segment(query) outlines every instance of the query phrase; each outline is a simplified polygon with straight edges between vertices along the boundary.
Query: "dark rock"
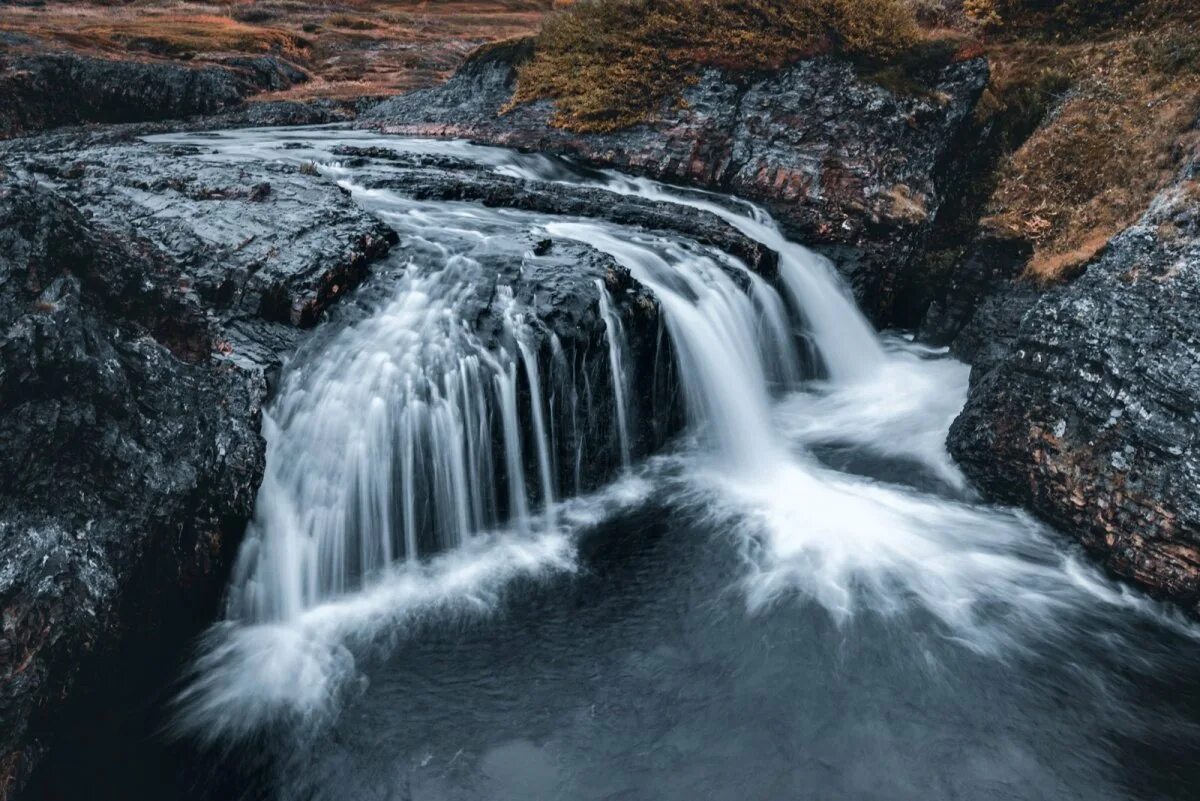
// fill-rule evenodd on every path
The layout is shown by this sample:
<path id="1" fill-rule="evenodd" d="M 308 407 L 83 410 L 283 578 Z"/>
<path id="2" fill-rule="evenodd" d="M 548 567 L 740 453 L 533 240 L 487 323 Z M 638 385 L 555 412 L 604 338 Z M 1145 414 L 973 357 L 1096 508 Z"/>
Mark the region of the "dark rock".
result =
<path id="1" fill-rule="evenodd" d="M 1078 539 L 1116 574 L 1200 614 L 1200 318 L 1195 313 L 1200 293 L 1200 168 L 1193 162 L 1138 223 L 1117 236 L 1074 282 L 1036 298 L 1010 304 L 1003 318 L 1020 321 L 1010 344 L 975 365 L 969 401 L 950 431 L 949 447 L 966 472 L 993 497 L 1025 505 Z"/>
<path id="2" fill-rule="evenodd" d="M 766 205 L 791 238 L 827 252 L 847 274 L 863 307 L 877 322 L 888 323 L 897 317 L 896 290 L 915 252 L 921 247 L 941 201 L 945 162 L 987 80 L 987 65 L 981 60 L 949 64 L 921 94 L 901 95 L 862 79 L 848 63 L 826 57 L 807 60 L 766 77 L 707 70 L 684 93 L 684 107 L 668 111 L 660 121 L 611 134 L 576 134 L 550 126 L 551 104 L 542 101 L 501 113 L 513 91 L 516 64 L 529 55 L 528 43 L 493 48 L 472 59 L 445 85 L 390 99 L 360 117 L 358 124 L 396 133 L 465 138 L 523 149 L 569 155 L 585 164 L 618 168 L 662 180 L 727 191 Z"/>
<path id="3" fill-rule="evenodd" d="M 1033 304 L 1042 291 L 1021 276 L 1033 249 L 1023 240 L 979 236 L 971 243 L 961 263 L 957 265 L 941 296 L 932 302 L 919 330 L 919 338 L 929 344 L 939 346 L 949 345 L 955 356 L 984 370 L 1009 349 L 1023 315 Z"/>
<path id="4" fill-rule="evenodd" d="M 268 55 L 260 56 L 230 56 L 218 59 L 216 63 L 231 69 L 240 80 L 245 93 L 272 91 L 280 91 L 308 81 L 310 77 L 302 70 L 280 58 Z"/>
<path id="5" fill-rule="evenodd" d="M 141 144 L 109 145 L 53 138 L 0 145 L 0 436 L 0 754 L 0 798 L 12 798 L 63 732 L 92 725 L 98 697 L 111 708 L 126 702 L 115 686 L 164 662 L 165 643 L 181 644 L 209 620 L 255 496 L 265 457 L 258 424 L 272 374 L 326 308 L 363 277 L 395 236 L 322 179 L 281 167 L 213 165 L 185 149 Z"/>
<path id="6" fill-rule="evenodd" d="M 557 240 L 537 254 L 540 239 L 530 235 L 490 243 L 471 257 L 479 269 L 471 278 L 476 290 L 458 311 L 486 348 L 513 347 L 506 333 L 506 301 L 500 287 L 506 287 L 526 314 L 527 338 L 536 358 L 547 418 L 560 431 L 552 461 L 560 469 L 554 478 L 562 496 L 598 488 L 613 477 L 623 464 L 615 425 L 616 405 L 606 326 L 600 312 L 601 283 L 609 294 L 626 336 L 626 365 L 632 390 L 628 398 L 630 449 L 634 457 L 655 453 L 683 424 L 682 396 L 677 388 L 673 361 L 656 298 L 611 257 L 577 241 Z M 523 362 L 518 372 L 519 415 L 527 425 L 533 418 L 526 369 Z M 526 487 L 541 495 L 536 449 L 524 450 Z M 492 444 L 497 453 L 505 447 L 499 438 Z M 532 430 L 522 434 L 532 442 Z"/>
<path id="7" fill-rule="evenodd" d="M 102 59 L 67 53 L 47 53 L 30 55 L 0 56 L 0 139 L 60 126 L 94 122 L 119 123 L 171 119 L 214 114 L 239 106 L 246 97 L 259 91 L 283 89 L 307 78 L 304 73 L 274 56 L 228 58 L 224 65 L 190 66 L 169 62 Z"/>
<path id="8" fill-rule="evenodd" d="M 777 268 L 777 254 L 744 235 L 717 215 L 677 204 L 615 194 L 603 189 L 545 181 L 524 180 L 502 175 L 461 160 L 399 153 L 387 149 L 342 147 L 336 150 L 339 154 L 364 159 L 379 159 L 389 162 L 392 168 L 386 177 L 365 180 L 368 187 L 394 189 L 409 197 L 422 200 L 467 201 L 480 203 L 484 206 L 510 208 L 555 215 L 604 219 L 619 224 L 681 234 L 702 244 L 711 245 L 739 258 L 750 268 L 772 279 Z"/>

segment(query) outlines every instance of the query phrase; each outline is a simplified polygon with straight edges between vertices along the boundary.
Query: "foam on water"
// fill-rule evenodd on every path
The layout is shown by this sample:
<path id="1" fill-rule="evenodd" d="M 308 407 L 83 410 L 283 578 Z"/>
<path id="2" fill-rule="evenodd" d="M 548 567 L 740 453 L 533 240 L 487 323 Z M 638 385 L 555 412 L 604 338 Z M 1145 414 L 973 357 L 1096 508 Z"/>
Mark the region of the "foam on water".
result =
<path id="1" fill-rule="evenodd" d="M 554 510 L 555 528 L 530 534 L 511 528 L 477 534 L 464 544 L 421 562 L 397 562 L 361 590 L 307 607 L 292 617 L 262 622 L 227 621 L 207 632 L 188 671 L 186 689 L 176 697 L 175 733 L 214 743 L 244 738 L 272 724 L 283 724 L 302 733 L 328 722 L 337 711 L 344 693 L 353 689 L 360 674 L 356 654 L 396 645 L 425 621 L 490 615 L 497 608 L 507 586 L 517 579 L 533 580 L 576 569 L 576 533 L 598 524 L 617 511 L 644 500 L 652 486 L 643 476 L 627 475 L 601 491 L 557 504 Z"/>
<path id="2" fill-rule="evenodd" d="M 1024 631 L 1052 631 L 1066 616 L 1104 604 L 1134 611 L 1191 634 L 1196 630 L 1078 561 L 1035 521 L 1022 514 L 975 503 L 944 445 L 947 430 L 966 398 L 968 369 L 949 357 L 873 333 L 828 261 L 785 238 L 765 211 L 739 201 L 610 173 L 579 173 L 558 160 L 455 142 L 408 139 L 329 129 L 231 132 L 202 137 L 211 158 L 317 161 L 364 206 L 421 242 L 440 270 L 412 272 L 378 313 L 344 332 L 292 379 L 267 418 L 268 473 L 233 593 L 244 587 L 246 623 L 225 623 L 211 634 L 182 700 L 181 728 L 208 738 L 242 735 L 284 715 L 326 716 L 355 670 L 354 651 L 385 633 L 395 636 L 429 616 L 493 609 L 507 581 L 573 568 L 573 533 L 610 510 L 662 489 L 688 508 L 698 509 L 736 537 L 748 567 L 742 590 L 752 612 L 801 596 L 819 603 L 838 622 L 867 610 L 874 614 L 929 613 L 968 647 L 993 653 L 1019 646 Z M 330 150 L 343 143 L 463 157 L 518 178 L 578 183 L 705 210 L 780 254 L 780 287 L 772 287 L 731 257 L 686 241 L 595 221 L 544 218 L 536 222 L 552 237 L 585 243 L 614 257 L 656 296 L 663 310 L 692 427 L 671 461 L 645 464 L 600 496 L 558 503 L 551 443 L 559 424 L 541 405 L 548 393 L 527 339 L 525 311 L 514 307 L 507 319 L 510 347 L 498 353 L 480 349 L 455 315 L 456 294 L 470 287 L 470 256 L 452 242 L 505 236 L 507 212 L 450 204 L 421 204 L 358 186 Z M 621 450 L 628 455 L 623 336 L 606 293 L 602 293 Z M 385 515 L 396 491 L 409 511 L 428 495 L 442 553 L 423 562 L 413 522 Z M 517 364 L 530 394 L 537 489 L 521 484 Z M 342 520 L 347 509 L 383 533 L 357 550 L 348 546 Z M 795 328 L 803 328 L 824 368 L 822 376 L 801 380 Z M 849 465 L 860 455 L 895 466 L 889 475 L 836 469 L 839 453 Z M 503 453 L 490 453 L 485 408 L 495 409 Z M 504 533 L 480 534 L 500 525 L 494 495 L 507 492 L 510 521 Z M 437 477 L 425 494 L 412 483 L 427 472 Z M 527 506 L 535 493 L 544 501 L 542 516 Z M 158 141 L 194 141 L 197 135 L 172 135 Z M 387 476 L 364 468 L 397 464 Z M 357 554 L 353 568 L 338 566 L 346 554 Z"/>

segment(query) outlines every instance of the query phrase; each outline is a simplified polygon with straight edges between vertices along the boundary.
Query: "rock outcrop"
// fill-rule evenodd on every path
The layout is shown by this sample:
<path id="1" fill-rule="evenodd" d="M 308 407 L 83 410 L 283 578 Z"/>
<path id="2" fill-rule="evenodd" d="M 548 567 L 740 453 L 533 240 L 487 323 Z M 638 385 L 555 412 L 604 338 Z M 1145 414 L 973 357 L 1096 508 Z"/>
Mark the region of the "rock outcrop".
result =
<path id="1" fill-rule="evenodd" d="M 194 67 L 173 62 L 124 59 L 105 59 L 66 53 L 0 56 L 0 139 L 60 126 L 84 123 L 118 123 L 173 119 L 215 114 L 239 106 L 245 98 L 258 92 L 283 89 L 308 79 L 304 72 L 275 56 L 231 57 L 221 63 Z"/>
<path id="2" fill-rule="evenodd" d="M 1072 283 L 1031 298 L 1011 286 L 987 298 L 966 330 L 978 352 L 968 403 L 951 430 L 949 448 L 967 473 L 989 494 L 1030 508 L 1083 543 L 1115 573 L 1200 615 L 1200 318 L 1200 166 L 1194 161 L 1138 223 L 1121 234 Z M 990 326 L 999 335 L 1007 323 L 1014 327 L 998 348 L 982 349 L 980 331 Z"/>
<path id="3" fill-rule="evenodd" d="M 94 147 L 64 139 L 0 153 L 0 414 L 0 691 L 0 798 L 12 797 L 63 730 L 68 714 L 86 715 L 76 703 L 153 657 L 158 640 L 180 642 L 207 622 L 254 498 L 264 464 L 259 422 L 272 371 L 326 306 L 366 274 L 369 264 L 387 250 L 390 232 L 317 176 L 254 165 L 232 171 L 192 160 L 184 150 L 136 145 Z"/>
<path id="4" fill-rule="evenodd" d="M 360 117 L 360 124 L 395 133 L 465 138 L 523 149 L 568 155 L 590 165 L 615 168 L 663 180 L 733 193 L 766 205 L 792 238 L 826 252 L 849 278 L 862 307 L 881 325 L 921 315 L 895 306 L 910 279 L 907 269 L 927 236 L 940 205 L 952 157 L 989 73 L 981 59 L 951 63 L 941 68 L 921 92 L 897 93 L 860 77 L 851 64 L 829 57 L 813 58 L 767 76 L 705 70 L 684 92 L 684 102 L 654 123 L 610 134 L 575 134 L 549 125 L 553 109 L 547 101 L 506 109 L 514 87 L 516 65 L 529 56 L 531 45 L 525 41 L 490 47 L 474 57 L 445 85 L 388 100 Z"/>

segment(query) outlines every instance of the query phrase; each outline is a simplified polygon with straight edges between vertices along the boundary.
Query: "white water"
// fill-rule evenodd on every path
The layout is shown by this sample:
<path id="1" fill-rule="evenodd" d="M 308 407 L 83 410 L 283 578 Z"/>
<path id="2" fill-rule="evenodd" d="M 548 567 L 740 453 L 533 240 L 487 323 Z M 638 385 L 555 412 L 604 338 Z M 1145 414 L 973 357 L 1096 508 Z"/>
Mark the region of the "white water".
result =
<path id="1" fill-rule="evenodd" d="M 595 282 L 600 294 L 600 310 L 604 321 L 608 343 L 609 363 L 616 407 L 616 416 L 622 464 L 627 471 L 630 467 L 631 459 L 629 432 L 628 382 L 629 378 L 624 367 L 624 347 L 625 339 L 621 320 L 614 310 L 610 294 L 601 280 Z"/>
<path id="2" fill-rule="evenodd" d="M 575 523 L 554 501 L 558 431 L 577 430 L 575 401 L 568 420 L 547 416 L 551 394 L 576 396 L 574 378 L 543 387 L 524 310 L 511 307 L 508 348 L 483 350 L 455 313 L 476 272 L 470 249 L 512 234 L 512 218 L 491 210 L 420 204 L 349 185 L 362 202 L 420 246 L 392 301 L 338 335 L 289 378 L 267 420 L 268 472 L 231 595 L 233 618 L 260 622 L 221 628 L 197 667 L 199 680 L 184 697 L 183 727 L 210 737 L 241 733 L 289 711 L 327 710 L 342 681 L 356 673 L 347 645 L 401 629 L 412 614 L 492 609 L 503 584 L 516 576 L 571 569 Z M 967 369 L 955 361 L 873 333 L 826 260 L 784 239 L 764 211 L 611 174 L 598 183 L 612 190 L 710 211 L 779 253 L 784 287 L 803 320 L 792 320 L 775 290 L 729 257 L 681 240 L 593 221 L 537 220 L 546 233 L 608 252 L 654 293 L 663 310 L 695 440 L 675 456 L 682 483 L 644 466 L 636 494 L 616 487 L 598 506 L 610 511 L 659 483 L 681 502 L 703 509 L 741 542 L 748 570 L 743 588 L 751 610 L 798 595 L 815 600 L 840 622 L 865 609 L 885 615 L 919 607 L 973 649 L 1011 648 L 1022 629 L 1045 629 L 1073 610 L 1111 603 L 1158 615 L 1153 606 L 1081 565 L 1026 516 L 970 503 L 962 497 L 963 482 L 942 443 L 965 397 Z M 465 144 L 379 137 L 341 131 L 307 132 L 305 147 L 283 151 L 278 146 L 300 133 L 227 133 L 216 140 L 216 158 L 280 158 L 336 162 L 325 146 L 346 140 L 473 159 L 514 176 L 584 182 L 548 160 Z M 619 322 L 602 294 L 621 456 L 628 461 L 629 425 Z M 873 454 L 894 467 L 895 478 L 883 479 L 831 467 L 840 452 Z M 803 327 L 826 369 L 827 380 L 801 382 L 794 329 Z M 522 470 L 522 430 L 531 429 L 543 514 L 534 514 Z M 524 374 L 533 405 L 523 427 L 517 400 L 518 371 Z M 345 181 L 353 172 L 333 165 L 328 173 Z M 479 537 L 506 519 L 505 532 Z M 422 563 L 415 558 L 437 550 L 444 554 Z M 568 375 L 558 353 L 554 375 Z M 576 449 L 576 467 L 590 456 Z"/>
<path id="3" fill-rule="evenodd" d="M 479 274 L 478 258 L 493 252 L 493 240 L 525 229 L 500 215 L 410 202 L 381 192 L 363 193 L 405 237 L 404 248 L 410 259 L 390 301 L 322 344 L 322 355 L 287 373 L 276 401 L 266 414 L 267 470 L 229 596 L 230 616 L 250 621 L 292 619 L 321 602 L 358 589 L 390 565 L 460 546 L 475 534 L 509 520 L 516 531 L 530 533 L 532 523 L 531 494 L 525 480 L 524 449 L 530 447 L 537 460 L 539 526 L 553 530 L 555 502 L 551 434 L 544 418 L 542 381 L 528 326 L 506 286 L 496 290 L 506 302 L 507 345 L 485 349 L 458 315 Z M 516 385 L 523 375 L 532 400 L 531 437 L 524 437 Z"/>
<path id="4" fill-rule="evenodd" d="M 677 355 L 689 413 L 694 423 L 710 430 L 719 441 L 720 453 L 738 471 L 752 472 L 768 461 L 775 448 L 769 427 L 770 410 L 765 355 L 791 349 L 786 341 L 760 347 L 758 315 L 752 301 L 712 259 L 683 250 L 671 242 L 632 235 L 615 236 L 606 226 L 587 223 L 550 223 L 545 228 L 550 235 L 584 242 L 615 257 L 641 283 L 651 289 L 661 304 Z"/>

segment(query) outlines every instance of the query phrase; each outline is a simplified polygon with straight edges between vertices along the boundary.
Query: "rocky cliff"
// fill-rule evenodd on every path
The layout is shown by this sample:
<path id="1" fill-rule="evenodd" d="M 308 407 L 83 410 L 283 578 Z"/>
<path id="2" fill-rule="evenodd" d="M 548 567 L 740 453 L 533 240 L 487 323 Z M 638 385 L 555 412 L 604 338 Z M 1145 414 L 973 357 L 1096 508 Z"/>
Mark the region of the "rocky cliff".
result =
<path id="1" fill-rule="evenodd" d="M 995 320 L 1015 321 L 1015 329 L 1002 348 L 977 362 L 968 404 L 952 428 L 950 450 L 971 477 L 992 495 L 1030 508 L 1082 542 L 1116 574 L 1200 613 L 1200 452 L 1197 439 L 1200 404 L 1200 322 L 1194 314 L 1200 286 L 1200 170 L 1194 161 L 1139 222 L 1114 239 L 1078 279 L 1032 300 L 1006 289 L 989 300 Z"/>
<path id="2" fill-rule="evenodd" d="M 576 134 L 551 126 L 552 106 L 547 101 L 507 108 L 514 89 L 516 66 L 529 56 L 530 42 L 521 41 L 483 50 L 444 85 L 388 100 L 366 114 L 359 124 L 395 133 L 464 138 L 523 149 L 565 154 L 589 165 L 614 168 L 663 180 L 733 193 L 766 205 L 791 237 L 828 254 L 848 277 L 861 305 L 881 325 L 918 318 L 923 310 L 897 308 L 907 284 L 920 279 L 911 269 L 950 184 L 953 157 L 969 125 L 969 116 L 987 80 L 988 68 L 982 59 L 950 63 L 937 70 L 924 87 L 899 93 L 861 77 L 849 62 L 829 57 L 812 58 L 768 75 L 706 70 L 684 92 L 684 101 L 653 123 L 610 134 Z"/>

